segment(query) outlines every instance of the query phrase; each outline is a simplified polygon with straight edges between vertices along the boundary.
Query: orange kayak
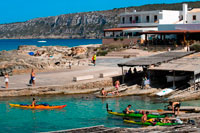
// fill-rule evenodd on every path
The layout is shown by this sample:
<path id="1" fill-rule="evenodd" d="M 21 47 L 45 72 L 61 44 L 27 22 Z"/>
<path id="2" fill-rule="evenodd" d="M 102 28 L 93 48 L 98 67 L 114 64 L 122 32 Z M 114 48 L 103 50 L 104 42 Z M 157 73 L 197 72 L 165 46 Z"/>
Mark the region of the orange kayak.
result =
<path id="1" fill-rule="evenodd" d="M 33 107 L 34 106 L 28 105 L 14 104 L 8 104 L 12 107 L 17 107 L 31 109 L 61 109 L 67 106 L 68 105 L 62 105 L 54 106 L 46 105 L 48 106 L 42 105 L 37 105 Z"/>

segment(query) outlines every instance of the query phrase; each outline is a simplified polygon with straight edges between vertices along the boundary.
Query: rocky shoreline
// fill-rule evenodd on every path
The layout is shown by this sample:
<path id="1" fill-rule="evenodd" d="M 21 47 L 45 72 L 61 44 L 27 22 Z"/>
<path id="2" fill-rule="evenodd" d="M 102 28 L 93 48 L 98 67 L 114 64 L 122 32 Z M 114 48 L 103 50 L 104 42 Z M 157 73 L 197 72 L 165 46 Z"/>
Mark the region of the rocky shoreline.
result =
<path id="1" fill-rule="evenodd" d="M 113 85 L 113 83 L 112 78 L 105 78 L 107 79 L 96 80 L 84 82 L 74 83 L 69 84 L 61 86 L 49 86 L 33 87 L 10 89 L 0 89 L 0 97 L 6 97 L 23 96 L 29 96 L 42 95 L 46 95 L 63 94 L 67 95 L 74 94 L 85 94 L 95 92 L 100 90 L 100 88 L 104 87 L 108 87 Z"/>
<path id="2" fill-rule="evenodd" d="M 18 47 L 18 50 L 5 51 L 1 51 L 0 54 L 0 76 L 3 76 L 6 72 L 10 75 L 22 73 L 30 72 L 31 69 L 42 70 L 47 70 L 69 68 L 69 66 L 73 67 L 74 66 L 85 66 L 89 64 L 90 58 L 94 52 L 93 49 L 100 46 L 100 44 L 96 44 L 92 45 L 87 45 L 74 47 L 70 48 L 66 46 L 45 46 L 39 47 L 32 45 L 23 45 Z"/>

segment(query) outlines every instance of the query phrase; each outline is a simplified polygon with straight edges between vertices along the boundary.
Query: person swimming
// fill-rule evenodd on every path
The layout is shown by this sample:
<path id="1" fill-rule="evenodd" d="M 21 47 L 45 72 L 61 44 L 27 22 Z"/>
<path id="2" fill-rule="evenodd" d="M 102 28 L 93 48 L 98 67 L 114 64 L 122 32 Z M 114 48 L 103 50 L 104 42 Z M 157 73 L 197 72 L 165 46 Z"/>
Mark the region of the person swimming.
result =
<path id="1" fill-rule="evenodd" d="M 128 105 L 127 108 L 122 112 L 125 114 L 129 114 L 134 112 L 134 110 L 130 110 L 131 106 L 132 105 Z"/>

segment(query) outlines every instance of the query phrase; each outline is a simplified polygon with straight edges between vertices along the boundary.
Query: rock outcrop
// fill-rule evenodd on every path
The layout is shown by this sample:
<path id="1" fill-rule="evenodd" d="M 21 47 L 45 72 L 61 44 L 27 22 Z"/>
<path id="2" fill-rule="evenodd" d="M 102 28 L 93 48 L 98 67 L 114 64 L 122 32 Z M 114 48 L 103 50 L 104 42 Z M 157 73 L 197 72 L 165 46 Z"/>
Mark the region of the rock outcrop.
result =
<path id="1" fill-rule="evenodd" d="M 42 70 L 54 69 L 65 68 L 69 68 L 69 66 L 79 66 L 88 65 L 88 61 L 89 61 L 87 57 L 91 55 L 92 53 L 88 49 L 86 46 L 82 47 L 81 46 L 75 47 L 70 48 L 65 46 L 45 46 L 39 47 L 31 45 L 23 45 L 18 47 L 18 50 L 6 51 L 1 51 L 0 54 L 0 76 L 3 76 L 7 72 L 10 76 L 14 73 L 22 73 L 30 71 L 31 68 Z M 91 49 L 91 46 L 89 46 L 89 49 Z M 93 46 L 96 47 L 96 45 Z"/>

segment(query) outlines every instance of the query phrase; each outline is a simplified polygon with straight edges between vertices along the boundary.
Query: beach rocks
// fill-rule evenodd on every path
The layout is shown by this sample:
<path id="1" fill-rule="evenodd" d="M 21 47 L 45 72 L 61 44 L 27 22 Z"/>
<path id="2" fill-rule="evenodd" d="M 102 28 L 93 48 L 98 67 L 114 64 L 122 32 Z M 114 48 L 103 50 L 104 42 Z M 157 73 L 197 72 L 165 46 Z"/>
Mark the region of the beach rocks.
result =
<path id="1" fill-rule="evenodd" d="M 86 54 L 87 50 L 87 48 L 81 47 L 73 47 L 72 49 L 71 47 L 72 55 L 75 55 Z"/>
<path id="2" fill-rule="evenodd" d="M 9 73 L 9 75 L 12 75 L 14 71 L 14 73 L 18 73 L 29 72 L 32 68 L 36 69 L 45 70 L 51 69 L 69 68 L 70 65 L 75 66 L 88 65 L 89 60 L 87 59 L 88 55 L 88 50 L 87 46 L 80 47 L 82 46 L 74 47 L 70 48 L 66 46 L 46 46 L 38 47 L 34 45 L 22 45 L 18 47 L 18 50 L 6 51 L 1 51 L 0 54 L 0 76 L 2 76 L 6 73 Z M 93 47 L 90 44 L 89 47 Z"/>
<path id="3" fill-rule="evenodd" d="M 37 50 L 39 48 L 35 45 L 20 45 L 19 47 L 18 45 L 18 50 L 22 50 L 23 52 L 23 50 L 30 51 Z"/>

